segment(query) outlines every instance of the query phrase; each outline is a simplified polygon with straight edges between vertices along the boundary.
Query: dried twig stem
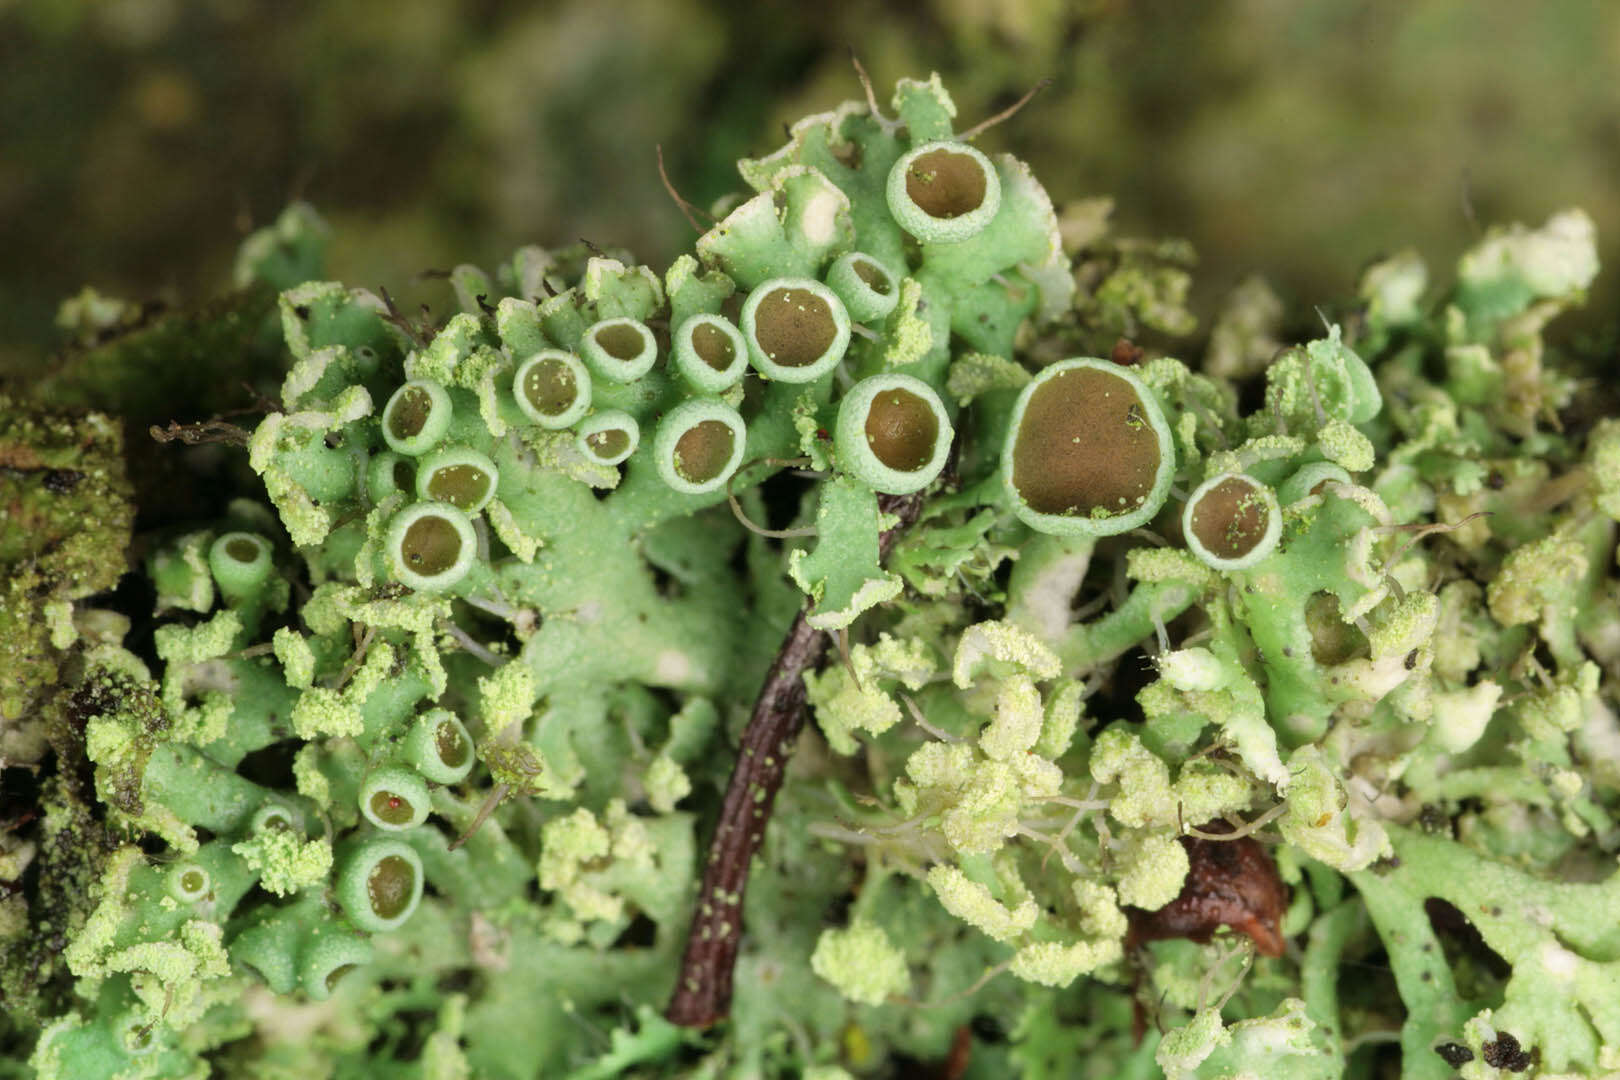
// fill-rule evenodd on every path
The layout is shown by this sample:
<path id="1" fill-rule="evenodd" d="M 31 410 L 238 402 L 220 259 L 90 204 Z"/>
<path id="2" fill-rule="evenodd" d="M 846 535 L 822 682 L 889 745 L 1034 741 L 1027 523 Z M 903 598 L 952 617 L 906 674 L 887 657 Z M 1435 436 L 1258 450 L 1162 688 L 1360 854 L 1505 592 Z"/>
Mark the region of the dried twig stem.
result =
<path id="1" fill-rule="evenodd" d="M 186 424 L 170 421 L 166 429 L 153 424 L 149 429 L 150 437 L 161 443 L 178 441 L 188 445 L 196 445 L 208 443 L 220 443 L 247 445 L 251 434 L 241 427 L 216 419 Z"/>
<path id="2" fill-rule="evenodd" d="M 719 219 L 681 196 L 670 179 L 666 170 L 661 144 L 657 144 L 656 149 L 658 170 L 661 181 L 666 191 L 686 218 L 693 229 L 700 233 L 705 232 L 705 227 L 699 223 L 698 216 L 706 217 L 712 223 Z"/>
<path id="3" fill-rule="evenodd" d="M 795 619 L 767 675 L 742 739 L 740 752 L 729 781 L 714 839 L 709 848 L 675 991 L 665 1016 L 676 1025 L 705 1028 L 728 1016 L 733 984 L 733 971 L 742 932 L 742 907 L 750 865 L 762 842 L 795 739 L 804 725 L 806 700 L 803 676 L 820 665 L 829 647 L 828 633 L 810 627 L 803 609 Z M 918 518 L 923 502 L 921 494 L 881 497 L 882 510 L 896 515 L 900 522 L 883 534 L 879 550 L 885 557 L 902 531 Z"/>
<path id="4" fill-rule="evenodd" d="M 1054 80 L 1050 77 L 1044 77 L 1012 105 L 956 136 L 963 141 L 970 141 L 990 128 L 1009 119 L 1024 107 L 1037 95 L 1052 84 Z"/>

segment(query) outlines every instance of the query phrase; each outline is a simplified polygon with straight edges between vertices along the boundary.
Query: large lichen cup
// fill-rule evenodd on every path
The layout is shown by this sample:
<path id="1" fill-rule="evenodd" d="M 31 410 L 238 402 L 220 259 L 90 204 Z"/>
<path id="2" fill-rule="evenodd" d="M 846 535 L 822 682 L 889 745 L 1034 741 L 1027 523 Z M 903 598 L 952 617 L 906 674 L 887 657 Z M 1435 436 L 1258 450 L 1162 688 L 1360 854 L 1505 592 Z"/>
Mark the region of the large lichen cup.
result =
<path id="1" fill-rule="evenodd" d="M 1198 487 L 1189 498 L 1183 512 L 1183 532 L 1189 548 L 1198 559 L 1217 570 L 1243 569 L 1259 562 L 1276 549 L 1281 527 L 1281 512 L 1276 495 L 1269 487 L 1242 473 L 1224 473 L 1211 477 Z"/>
<path id="2" fill-rule="evenodd" d="M 447 432 L 453 416 L 453 407 L 447 391 L 439 383 L 418 378 L 401 385 L 385 405 L 381 420 L 382 434 L 389 447 L 397 453 L 413 456 L 420 455 L 434 448 Z"/>
<path id="3" fill-rule="evenodd" d="M 520 365 L 514 375 L 513 393 L 520 410 L 531 420 L 544 429 L 559 430 L 571 426 L 588 412 L 592 398 L 591 374 L 577 356 L 561 350 L 547 349 L 533 354 Z"/>
<path id="4" fill-rule="evenodd" d="M 639 446 L 640 427 L 635 418 L 625 411 L 614 409 L 595 413 L 580 423 L 577 431 L 576 446 L 580 453 L 590 460 L 605 466 L 615 466 L 629 458 Z"/>
<path id="5" fill-rule="evenodd" d="M 616 317 L 599 322 L 589 327 L 580 343 L 581 355 L 587 366 L 599 377 L 609 382 L 626 383 L 639 379 L 651 370 L 657 358 L 656 339 L 649 327 L 641 321 L 625 317 Z"/>
<path id="6" fill-rule="evenodd" d="M 660 476 L 669 487 L 684 494 L 702 494 L 721 488 L 741 464 L 746 438 L 746 426 L 740 415 L 724 403 L 714 400 L 692 399 L 671 410 L 658 425 L 653 447 L 654 462 Z"/>
<path id="7" fill-rule="evenodd" d="M 395 580 L 415 590 L 435 592 L 450 588 L 463 578 L 476 560 L 477 540 L 470 519 L 459 508 L 443 502 L 420 502 L 404 509 L 390 523 L 385 542 L 385 551 L 389 569 Z"/>
<path id="8" fill-rule="evenodd" d="M 901 156 L 890 170 L 885 191 L 890 212 L 903 229 L 924 243 L 947 243 L 967 240 L 982 231 L 994 218 L 1000 207 L 1000 179 L 993 165 L 983 153 L 964 143 L 947 140 L 921 144 Z"/>
<path id="9" fill-rule="evenodd" d="M 355 846 L 344 861 L 336 882 L 336 898 L 355 925 L 364 931 L 385 932 L 401 927 L 416 910 L 422 895 L 424 883 L 422 859 L 408 843 L 391 837 L 373 835 Z"/>
<path id="10" fill-rule="evenodd" d="M 879 492 L 899 495 L 917 491 L 933 481 L 944 467 L 954 432 L 941 399 L 927 383 L 908 375 L 893 373 L 869 377 L 856 384 L 840 402 L 834 437 L 839 466 Z"/>
<path id="11" fill-rule="evenodd" d="M 747 342 L 753 367 L 767 378 L 790 383 L 813 382 L 834 369 L 846 351 L 850 336 L 849 316 L 839 296 L 822 283 L 806 278 L 777 278 L 763 282 L 750 293 L 740 313 L 741 330 Z"/>
<path id="12" fill-rule="evenodd" d="M 1144 525 L 1159 511 L 1168 496 L 1175 465 L 1172 437 L 1160 406 L 1149 389 L 1128 369 L 1104 360 L 1085 358 L 1061 361 L 1043 370 L 1025 387 L 1016 402 L 1002 457 L 1002 477 L 1017 516 L 1037 531 L 1065 535 L 1111 536 Z"/>
<path id="13" fill-rule="evenodd" d="M 749 354 L 747 344 L 738 328 L 722 315 L 710 313 L 698 313 L 686 319 L 676 331 L 672 344 L 672 354 L 676 368 L 693 387 L 704 393 L 721 393 L 739 381 L 747 368 Z"/>
<path id="14" fill-rule="evenodd" d="M 387 766 L 374 771 L 366 777 L 359 790 L 359 807 L 363 816 L 375 826 L 386 831 L 400 831 L 420 825 L 428 816 L 431 800 L 429 790 L 421 775 L 413 770 L 398 766 Z"/>
<path id="15" fill-rule="evenodd" d="M 451 447 L 435 451 L 421 462 L 415 476 L 416 495 L 421 499 L 446 502 L 468 513 L 475 513 L 483 509 L 494 497 L 498 481 L 498 469 L 486 455 L 465 447 Z"/>

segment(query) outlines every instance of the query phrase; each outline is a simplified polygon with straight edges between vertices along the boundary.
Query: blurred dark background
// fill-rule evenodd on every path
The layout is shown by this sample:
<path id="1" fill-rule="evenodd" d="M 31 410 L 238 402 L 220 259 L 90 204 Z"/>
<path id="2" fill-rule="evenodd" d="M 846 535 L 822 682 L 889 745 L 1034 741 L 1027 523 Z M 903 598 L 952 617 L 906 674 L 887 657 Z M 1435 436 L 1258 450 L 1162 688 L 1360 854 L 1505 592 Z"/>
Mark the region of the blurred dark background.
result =
<path id="1" fill-rule="evenodd" d="M 0 0 L 0 372 L 25 373 L 52 347 L 57 303 L 86 284 L 131 301 L 203 299 L 228 287 L 233 250 L 246 229 L 267 223 L 294 196 L 311 200 L 335 228 L 330 271 L 341 280 L 408 293 L 413 274 L 467 260 L 489 266 L 523 242 L 624 244 L 661 269 L 694 235 L 659 187 L 653 147 L 660 142 L 678 188 L 701 204 L 739 186 L 732 161 L 779 146 L 783 122 L 860 95 L 847 52 L 857 50 L 885 99 L 896 77 L 941 72 L 967 125 L 1009 104 L 1045 74 L 1055 83 L 1016 118 L 980 140 L 1028 159 L 1057 201 L 1110 193 L 1123 232 L 1191 238 L 1201 256 L 1197 307 L 1250 272 L 1261 272 L 1287 300 L 1303 306 L 1345 295 L 1365 261 L 1404 246 L 1416 246 L 1439 272 L 1485 223 L 1542 219 L 1563 205 L 1582 204 L 1597 220 L 1608 260 L 1620 249 L 1620 5 L 1599 0 L 1184 0 L 1180 2 L 965 0 L 850 5 L 760 0 L 566 0 L 536 4 L 435 0 Z"/>

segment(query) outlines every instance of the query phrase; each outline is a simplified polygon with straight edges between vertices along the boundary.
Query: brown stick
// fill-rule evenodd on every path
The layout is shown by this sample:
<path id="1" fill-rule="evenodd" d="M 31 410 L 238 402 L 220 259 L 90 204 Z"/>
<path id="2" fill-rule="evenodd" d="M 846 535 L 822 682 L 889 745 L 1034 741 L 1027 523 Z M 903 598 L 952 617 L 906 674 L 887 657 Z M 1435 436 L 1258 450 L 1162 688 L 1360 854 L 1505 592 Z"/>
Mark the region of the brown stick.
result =
<path id="1" fill-rule="evenodd" d="M 1050 77 L 1044 77 L 1011 106 L 971 127 L 956 137 L 962 141 L 970 141 L 990 128 L 1009 119 L 1025 106 L 1037 95 L 1052 84 L 1054 80 Z"/>
<path id="2" fill-rule="evenodd" d="M 806 697 L 803 674 L 820 666 L 830 644 L 827 633 L 810 627 L 803 609 L 796 617 L 769 671 L 743 735 L 739 757 L 728 784 L 716 833 L 710 845 L 676 987 L 665 1017 L 675 1024 L 703 1029 L 727 1017 L 732 993 L 734 968 L 742 932 L 742 907 L 751 861 L 761 845 L 795 739 L 804 725 Z M 897 515 L 900 522 L 880 537 L 880 558 L 886 556 L 902 531 L 917 519 L 923 504 L 921 494 L 880 497 L 880 510 Z"/>
<path id="3" fill-rule="evenodd" d="M 714 216 L 696 206 L 679 194 L 669 177 L 665 167 L 661 144 L 657 144 L 656 149 L 658 170 L 663 186 L 695 231 L 702 233 L 706 230 L 697 220 L 698 215 L 706 217 L 712 222 L 718 221 Z"/>

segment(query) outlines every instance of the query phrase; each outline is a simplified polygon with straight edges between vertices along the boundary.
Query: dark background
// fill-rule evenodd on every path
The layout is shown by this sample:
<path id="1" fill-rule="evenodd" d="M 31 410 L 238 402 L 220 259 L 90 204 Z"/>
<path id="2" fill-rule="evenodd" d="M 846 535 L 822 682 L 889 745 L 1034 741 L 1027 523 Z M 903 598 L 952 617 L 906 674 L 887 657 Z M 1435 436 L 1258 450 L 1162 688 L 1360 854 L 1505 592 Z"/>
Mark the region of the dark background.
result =
<path id="1" fill-rule="evenodd" d="M 1591 211 L 1610 260 L 1620 242 L 1620 5 L 1593 0 L 1481 0 L 1093 2 L 950 0 L 888 5 L 730 0 L 570 0 L 532 5 L 404 0 L 319 3 L 288 0 L 0 0 L 0 373 L 28 374 L 53 346 L 56 304 L 85 284 L 132 301 L 205 299 L 228 287 L 233 250 L 246 229 L 269 221 L 292 196 L 309 198 L 335 227 L 331 274 L 409 297 L 417 272 L 470 260 L 488 267 L 524 242 L 623 244 L 660 269 L 695 236 L 659 187 L 653 147 L 661 142 L 678 188 L 699 204 L 739 187 L 732 161 L 779 146 L 783 122 L 860 95 L 847 55 L 856 48 L 885 98 L 896 77 L 941 72 L 967 125 L 1010 103 L 1044 74 L 1055 83 L 1016 118 L 980 140 L 1028 159 L 1057 201 L 1110 193 L 1126 233 L 1191 238 L 1200 253 L 1199 308 L 1246 274 L 1260 271 L 1289 302 L 1305 306 L 1345 295 L 1366 260 L 1408 245 L 1420 249 L 1443 280 L 1456 253 L 1490 221 L 1537 221 L 1570 203 Z"/>

